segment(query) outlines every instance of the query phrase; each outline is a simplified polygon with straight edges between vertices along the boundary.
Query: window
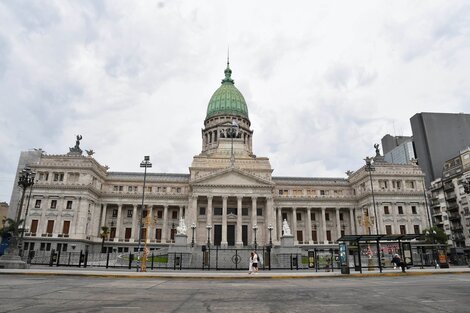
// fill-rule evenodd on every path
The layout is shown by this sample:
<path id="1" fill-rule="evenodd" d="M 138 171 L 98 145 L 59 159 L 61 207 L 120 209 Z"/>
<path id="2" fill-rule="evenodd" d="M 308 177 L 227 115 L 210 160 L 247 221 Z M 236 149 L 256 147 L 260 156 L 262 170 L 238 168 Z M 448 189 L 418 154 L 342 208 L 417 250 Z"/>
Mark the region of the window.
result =
<path id="1" fill-rule="evenodd" d="M 48 220 L 47 224 L 46 233 L 48 234 L 52 234 L 53 232 L 54 224 L 54 220 Z"/>
<path id="2" fill-rule="evenodd" d="M 146 189 L 147 192 L 152 192 L 152 187 L 147 187 L 147 191 Z"/>
<path id="3" fill-rule="evenodd" d="M 45 251 L 45 248 L 46 244 L 45 243 L 41 243 L 40 246 L 40 251 Z"/>
<path id="4" fill-rule="evenodd" d="M 414 227 L 414 233 L 416 234 L 420 234 L 420 225 L 416 225 L 412 226 Z"/>
<path id="5" fill-rule="evenodd" d="M 339 218 L 340 216 L 340 221 L 343 221 L 343 213 L 340 213 Z"/>
<path id="6" fill-rule="evenodd" d="M 176 191 L 177 193 L 181 193 L 181 188 L 179 187 L 177 187 Z"/>
<path id="7" fill-rule="evenodd" d="M 148 210 L 146 209 L 142 211 L 142 218 L 146 218 L 148 213 Z"/>
<path id="8" fill-rule="evenodd" d="M 204 207 L 200 207 L 199 210 L 199 215 L 205 215 L 206 213 L 206 208 Z"/>
<path id="9" fill-rule="evenodd" d="M 131 218 L 133 215 L 133 210 L 132 209 L 128 209 L 127 212 L 127 217 Z"/>
<path id="10" fill-rule="evenodd" d="M 417 210 L 416 206 L 412 206 L 411 209 L 412 207 L 412 214 L 417 214 Z"/>
<path id="11" fill-rule="evenodd" d="M 327 237 L 327 241 L 329 241 L 330 243 L 331 239 L 331 232 L 332 231 L 328 230 L 326 232 Z"/>
<path id="12" fill-rule="evenodd" d="M 162 219 L 163 217 L 163 210 L 157 210 L 157 217 L 158 219 Z"/>
<path id="13" fill-rule="evenodd" d="M 389 207 L 388 206 L 384 206 L 384 214 L 390 214 L 389 209 Z"/>
<path id="14" fill-rule="evenodd" d="M 157 228 L 156 231 L 155 236 L 155 240 L 156 238 L 157 242 L 160 242 L 161 240 L 162 230 L 161 228 Z"/>
<path id="15" fill-rule="evenodd" d="M 315 212 L 311 212 L 310 215 L 311 221 L 315 221 L 316 220 L 315 216 Z"/>
<path id="16" fill-rule="evenodd" d="M 35 208 L 40 208 L 41 204 L 41 200 L 36 200 L 35 204 Z"/>
<path id="17" fill-rule="evenodd" d="M 133 190 L 133 186 L 128 186 L 128 192 L 132 192 Z"/>
<path id="18" fill-rule="evenodd" d="M 391 235 L 392 233 L 392 227 L 393 226 L 389 225 L 384 226 L 386 227 L 386 233 L 387 235 Z"/>
<path id="19" fill-rule="evenodd" d="M 63 181 L 64 177 L 64 173 L 54 173 L 54 176 L 53 181 Z"/>
<path id="20" fill-rule="evenodd" d="M 70 221 L 64 221 L 63 223 L 63 227 L 62 234 L 64 234 L 68 235 L 69 233 L 70 225 Z"/>
<path id="21" fill-rule="evenodd" d="M 279 190 L 279 195 L 282 196 L 288 196 L 288 190 L 284 189 L 283 190 Z"/>
<path id="22" fill-rule="evenodd" d="M 222 215 L 222 208 L 214 208 L 214 215 Z"/>
<path id="23" fill-rule="evenodd" d="M 262 208 L 257 208 L 257 216 L 263 216 L 263 212 Z"/>
<path id="24" fill-rule="evenodd" d="M 242 216 L 248 216 L 248 208 L 246 207 L 244 208 L 242 208 Z"/>
<path id="25" fill-rule="evenodd" d="M 124 238 L 128 240 L 129 239 L 131 238 L 132 230 L 132 228 L 125 228 L 125 236 Z"/>
<path id="26" fill-rule="evenodd" d="M 77 173 L 68 173 L 68 177 L 67 181 L 70 182 L 78 182 L 79 180 L 79 175 L 81 174 Z"/>
<path id="27" fill-rule="evenodd" d="M 47 172 L 41 172 L 40 171 L 38 180 L 43 181 L 47 181 L 48 179 L 49 173 Z"/>
<path id="28" fill-rule="evenodd" d="M 34 234 L 37 233 L 38 221 L 39 220 L 35 219 L 31 221 L 31 225 L 30 232 Z"/>
<path id="29" fill-rule="evenodd" d="M 51 203 L 50 208 L 52 209 L 56 209 L 57 205 L 57 200 L 51 200 Z"/>
<path id="30" fill-rule="evenodd" d="M 173 241 L 175 239 L 176 229 L 172 228 L 174 229 L 171 229 L 170 235 L 170 239 Z"/>
<path id="31" fill-rule="evenodd" d="M 69 244 L 65 243 L 63 244 L 62 245 L 62 251 L 65 252 L 67 251 L 68 245 Z"/>
<path id="32" fill-rule="evenodd" d="M 297 233 L 297 241 L 300 243 L 304 242 L 303 241 L 303 232 L 302 230 L 298 230 Z"/>
<path id="33" fill-rule="evenodd" d="M 398 214 L 403 214 L 403 207 L 402 206 L 398 206 Z"/>
<path id="34" fill-rule="evenodd" d="M 326 194 L 325 190 L 320 190 L 320 195 L 325 195 Z"/>
<path id="35" fill-rule="evenodd" d="M 328 221 L 330 220 L 329 213 L 325 213 L 325 220 Z"/>
<path id="36" fill-rule="evenodd" d="M 283 212 L 282 215 L 282 219 L 283 221 L 286 220 L 288 221 L 289 219 L 288 218 L 288 214 L 285 212 Z"/>
<path id="37" fill-rule="evenodd" d="M 300 212 L 296 212 L 296 220 L 298 221 L 302 221 L 302 214 Z"/>
<path id="38" fill-rule="evenodd" d="M 66 208 L 66 209 L 71 210 L 72 208 L 73 201 L 67 201 Z"/>
<path id="39" fill-rule="evenodd" d="M 119 186 L 113 186 L 113 191 L 119 191 Z"/>
<path id="40" fill-rule="evenodd" d="M 173 210 L 172 213 L 172 219 L 177 219 L 178 217 L 178 211 L 177 210 Z"/>
<path id="41" fill-rule="evenodd" d="M 318 241 L 317 236 L 317 232 L 316 230 L 312 230 L 312 239 L 315 243 L 316 242 Z"/>
<path id="42" fill-rule="evenodd" d="M 118 210 L 117 209 L 113 209 L 112 213 L 112 217 L 117 217 L 118 213 Z"/>
<path id="43" fill-rule="evenodd" d="M 404 225 L 400 225 L 400 234 L 406 234 L 406 226 Z"/>

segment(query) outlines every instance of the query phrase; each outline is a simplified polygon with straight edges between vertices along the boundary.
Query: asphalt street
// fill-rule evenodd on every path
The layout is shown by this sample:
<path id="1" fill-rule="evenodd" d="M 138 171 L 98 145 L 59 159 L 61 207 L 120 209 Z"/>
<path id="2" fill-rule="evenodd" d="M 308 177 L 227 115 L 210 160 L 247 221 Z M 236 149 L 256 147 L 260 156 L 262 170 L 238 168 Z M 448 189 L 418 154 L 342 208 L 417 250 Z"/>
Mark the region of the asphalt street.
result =
<path id="1" fill-rule="evenodd" d="M 470 274 L 462 275 L 446 275 L 346 278 L 332 278 L 328 277 L 297 279 L 188 279 L 75 277 L 53 276 L 0 275 L 0 312 L 195 312 L 372 312 L 470 312 Z"/>

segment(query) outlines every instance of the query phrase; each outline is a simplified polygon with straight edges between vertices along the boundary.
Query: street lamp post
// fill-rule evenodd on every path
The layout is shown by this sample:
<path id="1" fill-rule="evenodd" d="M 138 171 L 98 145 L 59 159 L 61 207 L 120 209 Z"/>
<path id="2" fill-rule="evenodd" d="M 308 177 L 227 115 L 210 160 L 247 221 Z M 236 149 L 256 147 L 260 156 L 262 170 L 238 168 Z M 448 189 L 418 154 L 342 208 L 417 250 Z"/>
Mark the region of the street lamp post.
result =
<path id="1" fill-rule="evenodd" d="M 258 225 L 256 223 L 254 226 L 253 224 L 254 238 L 254 248 L 256 252 L 257 249 L 257 238 L 256 234 L 257 234 Z"/>
<path id="2" fill-rule="evenodd" d="M 34 184 L 34 180 L 36 173 L 32 171 L 29 167 L 25 167 L 20 173 L 20 176 L 18 182 L 18 186 L 23 189 L 21 198 L 16 219 L 16 224 L 19 229 L 19 225 L 22 215 L 22 211 L 26 190 L 30 186 L 30 190 L 25 212 L 25 215 L 23 223 L 23 228 L 21 232 L 20 237 L 18 242 L 19 254 L 22 258 L 23 254 L 23 241 L 26 222 L 26 217 L 28 213 L 28 209 L 30 201 L 32 194 L 32 187 Z"/>
<path id="3" fill-rule="evenodd" d="M 268 228 L 269 232 L 270 239 L 269 240 L 269 244 L 271 248 L 272 246 L 272 230 L 275 228 L 271 225 L 273 224 L 269 224 Z"/>
<path id="4" fill-rule="evenodd" d="M 194 237 L 196 226 L 196 224 L 194 223 L 191 224 L 192 234 L 192 238 L 191 247 L 194 247 L 194 243 L 195 243 Z"/>
<path id="5" fill-rule="evenodd" d="M 207 246 L 209 249 L 210 245 L 210 234 L 212 227 L 210 224 L 206 226 L 208 234 L 207 232 Z"/>
<path id="6" fill-rule="evenodd" d="M 374 191 L 373 187 L 372 174 L 371 176 L 372 171 L 375 171 L 375 168 L 372 163 L 372 158 L 368 157 L 367 157 L 364 159 L 366 163 L 365 170 L 370 173 L 369 174 L 371 189 L 373 203 L 374 213 L 375 225 L 376 229 L 376 233 L 377 235 L 379 234 L 378 227 L 378 222 L 376 206 L 375 199 Z"/>
<path id="7" fill-rule="evenodd" d="M 151 168 L 152 167 L 152 163 L 150 161 L 150 157 L 148 156 L 144 156 L 144 160 L 140 163 L 140 167 L 145 169 L 144 170 L 144 175 L 143 188 L 142 199 L 141 212 L 139 222 L 139 228 L 138 247 L 137 252 L 140 256 L 140 250 L 142 235 L 142 226 L 143 226 L 142 222 L 144 209 L 145 189 L 146 183 L 146 178 L 147 168 Z M 137 263 L 136 269 L 137 273 L 139 270 L 139 266 Z"/>

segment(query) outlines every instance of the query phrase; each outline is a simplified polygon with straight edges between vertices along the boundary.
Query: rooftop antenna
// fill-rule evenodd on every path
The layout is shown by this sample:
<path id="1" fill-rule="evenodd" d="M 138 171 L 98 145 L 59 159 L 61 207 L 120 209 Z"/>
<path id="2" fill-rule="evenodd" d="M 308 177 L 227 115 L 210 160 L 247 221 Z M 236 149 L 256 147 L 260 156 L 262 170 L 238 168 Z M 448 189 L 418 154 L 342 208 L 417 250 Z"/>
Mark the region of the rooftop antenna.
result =
<path id="1" fill-rule="evenodd" d="M 227 67 L 229 67 L 229 47 L 228 45 L 227 52 Z"/>

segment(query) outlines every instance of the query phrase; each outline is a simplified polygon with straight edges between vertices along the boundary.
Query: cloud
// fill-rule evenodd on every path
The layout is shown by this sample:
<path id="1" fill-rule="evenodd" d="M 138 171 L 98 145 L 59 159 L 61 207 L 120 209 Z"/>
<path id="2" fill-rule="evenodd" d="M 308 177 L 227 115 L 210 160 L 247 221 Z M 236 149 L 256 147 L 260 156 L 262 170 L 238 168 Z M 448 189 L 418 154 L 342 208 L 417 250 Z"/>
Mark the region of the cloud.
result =
<path id="1" fill-rule="evenodd" d="M 385 133 L 410 135 L 409 118 L 420 111 L 468 112 L 469 102 L 470 34 L 469 5 L 466 1 L 422 3 L 367 1 L 361 4 L 339 1 L 318 2 L 302 1 L 286 10 L 285 3 L 265 1 L 190 1 L 129 2 L 125 1 L 1 1 L 0 6 L 0 155 L 0 201 L 9 200 L 19 152 L 31 148 L 42 148 L 52 154 L 66 153 L 78 134 L 83 134 L 82 146 L 96 150 L 96 160 L 110 166 L 113 171 L 140 171 L 138 166 L 144 155 L 150 155 L 154 166 L 151 171 L 187 173 L 193 156 L 201 151 L 201 132 L 208 102 L 223 77 L 227 47 L 230 46 L 230 60 L 236 85 L 246 98 L 254 132 L 254 153 L 259 156 L 268 156 L 277 176 L 344 176 L 344 171 L 362 166 L 364 156 L 373 154 L 373 146 Z"/>

